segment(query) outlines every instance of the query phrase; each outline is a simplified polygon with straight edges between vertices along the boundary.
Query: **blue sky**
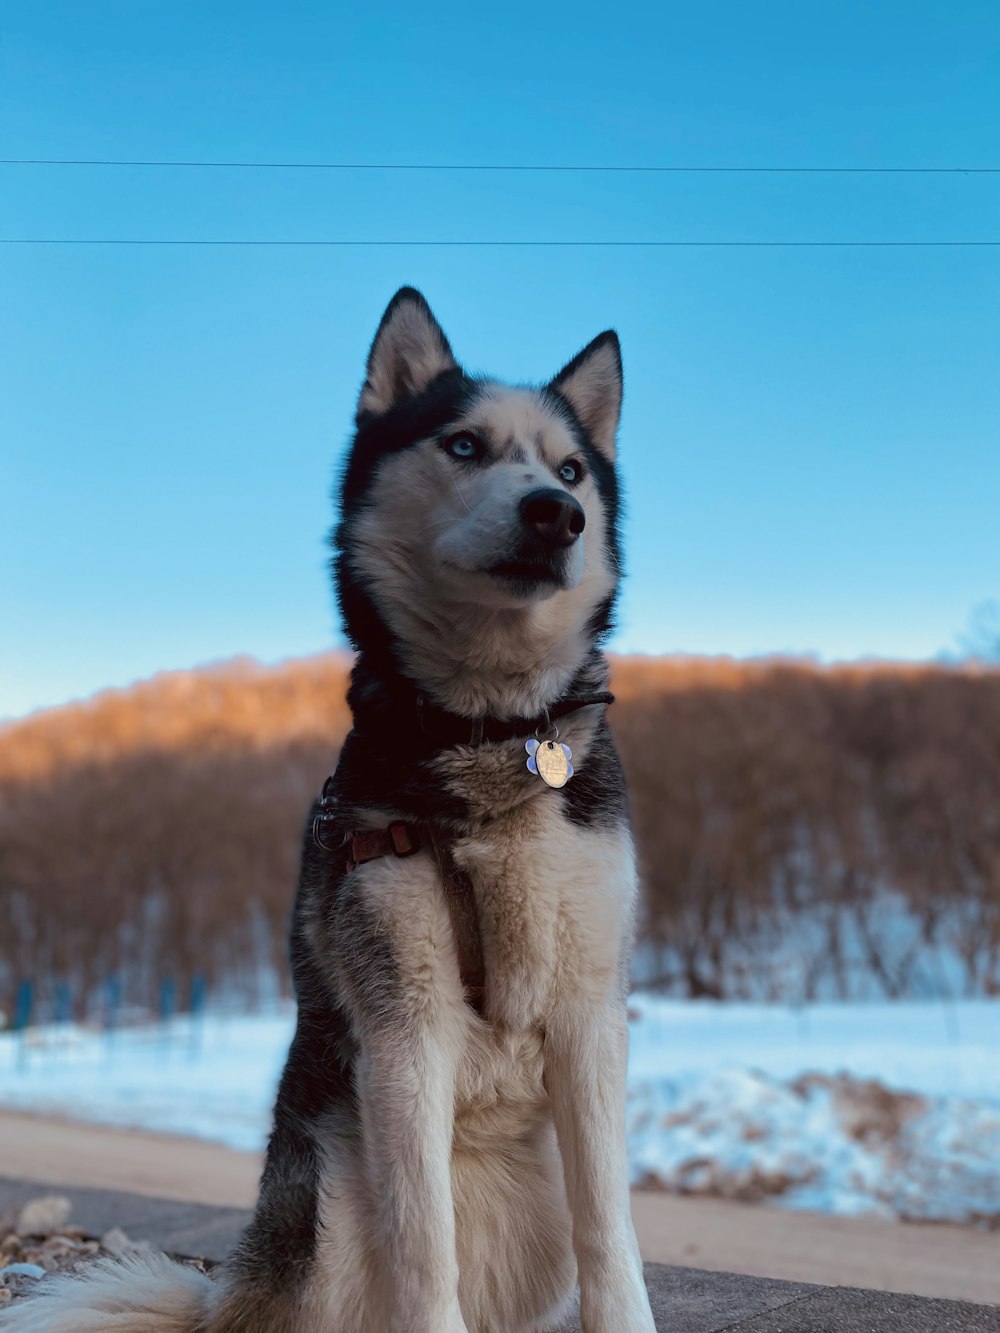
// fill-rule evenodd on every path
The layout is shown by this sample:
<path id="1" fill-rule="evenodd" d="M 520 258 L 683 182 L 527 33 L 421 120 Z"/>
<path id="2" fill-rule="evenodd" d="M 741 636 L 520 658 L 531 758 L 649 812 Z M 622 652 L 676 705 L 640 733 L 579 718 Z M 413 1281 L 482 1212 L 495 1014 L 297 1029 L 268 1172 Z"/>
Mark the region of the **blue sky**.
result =
<path id="1" fill-rule="evenodd" d="M 325 567 L 331 481 L 345 442 L 368 341 L 388 296 L 404 281 L 423 288 L 466 365 L 517 379 L 545 378 L 604 326 L 617 326 L 624 344 L 627 395 L 620 448 L 629 502 L 629 580 L 615 646 L 627 650 L 926 658 L 953 644 L 975 605 L 999 593 L 1000 249 L 221 249 L 0 247 L 0 715 L 13 715 L 153 673 L 249 652 L 268 661 L 325 649 L 337 638 Z M 0 75 L 0 156 L 730 166 L 1000 166 L 1000 12 L 993 3 L 727 3 L 597 6 L 364 6 L 51 2 L 5 6 Z M 1000 239 L 1000 176 L 700 175 L 166 170 L 0 166 L 0 235 L 85 238 L 678 239 Z"/>

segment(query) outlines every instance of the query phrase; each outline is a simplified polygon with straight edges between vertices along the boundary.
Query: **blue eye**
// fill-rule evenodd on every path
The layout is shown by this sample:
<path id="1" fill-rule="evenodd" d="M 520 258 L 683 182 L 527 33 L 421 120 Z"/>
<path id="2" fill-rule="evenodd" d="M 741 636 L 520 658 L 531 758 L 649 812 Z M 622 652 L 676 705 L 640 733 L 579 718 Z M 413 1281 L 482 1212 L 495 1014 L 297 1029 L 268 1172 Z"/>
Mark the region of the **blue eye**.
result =
<path id="1" fill-rule="evenodd" d="M 558 475 L 560 479 L 569 485 L 574 485 L 582 479 L 583 473 L 583 469 L 581 463 L 573 458 L 563 463 L 558 470 Z"/>
<path id="2" fill-rule="evenodd" d="M 480 459 L 484 454 L 484 447 L 480 441 L 473 436 L 465 433 L 460 433 L 445 440 L 442 447 L 451 456 L 461 461 L 472 461 Z"/>

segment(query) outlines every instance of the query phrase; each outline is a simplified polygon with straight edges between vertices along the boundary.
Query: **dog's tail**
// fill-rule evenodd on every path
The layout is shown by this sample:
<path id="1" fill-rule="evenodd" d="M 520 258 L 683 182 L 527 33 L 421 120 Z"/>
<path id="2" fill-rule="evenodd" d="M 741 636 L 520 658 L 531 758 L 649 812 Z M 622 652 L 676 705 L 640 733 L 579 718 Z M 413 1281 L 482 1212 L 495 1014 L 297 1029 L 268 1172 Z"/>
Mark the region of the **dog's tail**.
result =
<path id="1" fill-rule="evenodd" d="M 204 1326 L 215 1284 L 200 1270 L 175 1262 L 159 1252 L 142 1250 L 116 1259 L 99 1259 L 76 1273 L 40 1279 L 37 1292 L 8 1306 L 0 1315 L 0 1333 L 193 1333 Z"/>

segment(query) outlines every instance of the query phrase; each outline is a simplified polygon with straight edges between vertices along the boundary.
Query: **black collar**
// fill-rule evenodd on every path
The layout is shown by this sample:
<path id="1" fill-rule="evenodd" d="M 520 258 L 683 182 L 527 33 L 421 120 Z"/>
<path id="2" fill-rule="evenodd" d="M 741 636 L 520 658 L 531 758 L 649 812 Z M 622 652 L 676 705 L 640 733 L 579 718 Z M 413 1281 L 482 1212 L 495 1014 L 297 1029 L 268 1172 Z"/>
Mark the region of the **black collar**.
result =
<path id="1" fill-rule="evenodd" d="M 416 703 L 418 725 L 421 731 L 443 748 L 466 744 L 476 746 L 482 743 L 497 743 L 517 738 L 534 736 L 542 740 L 552 738 L 559 719 L 586 707 L 613 704 L 614 696 L 609 690 L 586 695 L 562 697 L 536 716 L 504 719 L 487 714 L 474 718 L 464 717 L 440 708 L 423 695 L 418 693 Z"/>

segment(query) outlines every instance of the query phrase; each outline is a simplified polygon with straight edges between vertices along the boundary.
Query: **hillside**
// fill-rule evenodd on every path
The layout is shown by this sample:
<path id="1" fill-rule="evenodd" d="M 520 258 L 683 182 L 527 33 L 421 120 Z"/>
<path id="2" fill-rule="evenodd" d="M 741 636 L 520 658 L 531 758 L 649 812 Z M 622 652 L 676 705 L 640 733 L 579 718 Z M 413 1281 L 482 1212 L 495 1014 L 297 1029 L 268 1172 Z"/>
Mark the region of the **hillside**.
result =
<path id="1" fill-rule="evenodd" d="M 614 662 L 615 705 L 610 714 L 630 780 L 646 902 L 638 964 L 642 981 L 677 994 L 785 998 L 992 994 L 1000 983 L 1000 671 L 883 665 L 824 668 L 803 662 L 622 658 Z M 250 992 L 284 973 L 284 939 L 303 816 L 335 757 L 348 720 L 343 699 L 348 662 L 325 655 L 266 669 L 245 661 L 157 678 L 7 725 L 0 732 L 0 1006 L 9 1012 L 18 980 L 35 980 L 39 1010 L 54 1006 L 57 982 L 70 986 L 78 1008 L 114 975 L 134 1003 L 152 1004 L 165 978 L 182 997 L 194 976 Z"/>

